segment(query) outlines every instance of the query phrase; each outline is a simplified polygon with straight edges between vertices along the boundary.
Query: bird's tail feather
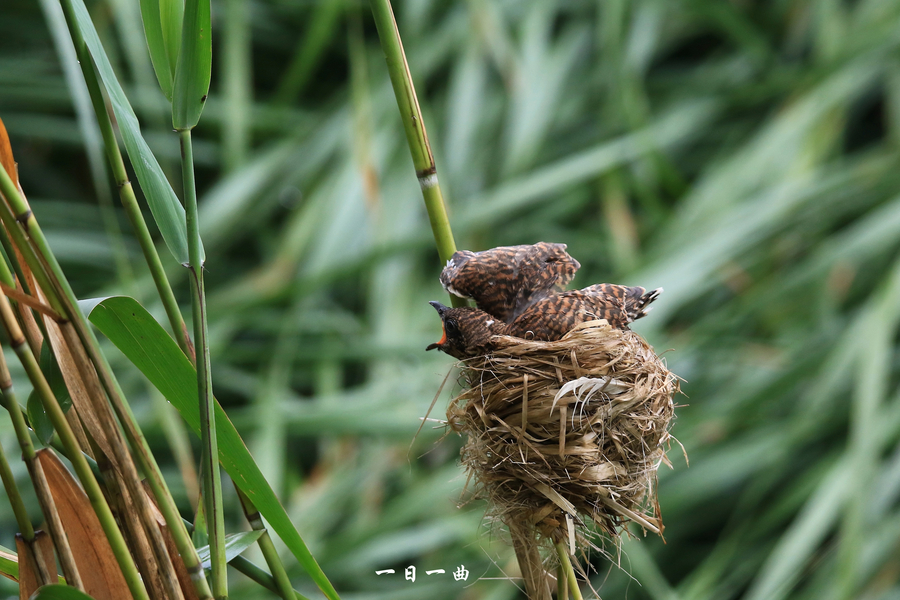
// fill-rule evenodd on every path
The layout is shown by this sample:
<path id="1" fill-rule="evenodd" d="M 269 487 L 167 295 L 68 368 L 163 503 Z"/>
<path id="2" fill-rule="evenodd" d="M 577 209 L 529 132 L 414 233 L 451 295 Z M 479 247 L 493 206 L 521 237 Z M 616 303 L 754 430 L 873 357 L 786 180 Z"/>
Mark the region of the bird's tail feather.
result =
<path id="1" fill-rule="evenodd" d="M 636 298 L 629 298 L 626 302 L 625 310 L 631 322 L 644 316 L 653 308 L 649 305 L 664 291 L 661 287 L 643 294 Z"/>

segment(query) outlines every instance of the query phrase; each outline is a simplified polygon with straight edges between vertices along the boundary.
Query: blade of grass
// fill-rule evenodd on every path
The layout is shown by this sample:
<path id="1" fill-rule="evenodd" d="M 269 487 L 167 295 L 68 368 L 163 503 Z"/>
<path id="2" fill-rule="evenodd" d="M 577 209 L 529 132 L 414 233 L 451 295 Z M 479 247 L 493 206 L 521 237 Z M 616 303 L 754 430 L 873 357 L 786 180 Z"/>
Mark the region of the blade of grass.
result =
<path id="1" fill-rule="evenodd" d="M 83 138 L 95 194 L 97 198 L 101 216 L 116 264 L 116 272 L 121 283 L 126 286 L 131 285 L 134 277 L 120 226 L 116 218 L 106 170 L 104 166 L 102 144 L 97 118 L 91 108 L 91 97 L 84 80 L 79 73 L 77 56 L 67 27 L 62 9 L 56 0 L 41 0 L 40 4 L 45 15 L 66 79 L 77 117 L 79 130 Z"/>
<path id="2" fill-rule="evenodd" d="M 181 43 L 175 75 L 172 101 L 173 107 L 173 124 L 176 131 L 182 132 L 191 129 L 197 125 L 206 102 L 210 86 L 212 52 L 211 33 L 210 0 L 186 0 L 184 7 L 184 19 L 181 34 Z M 185 197 L 186 207 L 190 199 Z M 184 183 L 188 187 L 186 179 Z"/>
<path id="3" fill-rule="evenodd" d="M 118 188 L 120 199 L 137 238 L 152 278 L 169 320 L 173 335 L 184 352 L 191 356 L 193 352 L 193 347 L 171 286 L 142 213 L 126 170 L 123 158 L 119 149 L 111 121 L 107 112 L 95 70 L 90 67 L 89 57 L 82 57 L 83 71 L 98 120 L 112 174 Z"/>
<path id="4" fill-rule="evenodd" d="M 201 436 L 201 425 L 196 383 L 197 377 L 195 368 L 150 314 L 133 299 L 125 297 L 113 297 L 97 302 L 84 303 L 91 305 L 90 319 L 175 407 L 195 434 Z M 263 476 L 233 425 L 219 404 L 214 403 L 217 433 L 219 437 L 219 460 L 236 485 L 250 498 L 270 525 L 294 555 L 299 563 L 329 599 L 337 599 L 338 595 L 309 551 L 268 482 Z"/>
<path id="5" fill-rule="evenodd" d="M 259 538 L 263 531 L 259 530 L 230 534 L 225 537 L 226 562 L 230 562 L 255 543 Z M 205 569 L 211 569 L 210 545 L 198 548 L 198 553 Z"/>
<path id="6" fill-rule="evenodd" d="M 127 151 L 136 175 L 150 207 L 151 211 L 168 248 L 179 263 L 184 264 L 189 261 L 185 224 L 184 209 L 179 202 L 161 169 L 158 162 L 143 137 L 138 120 L 114 72 L 85 6 L 82 0 L 63 0 L 63 6 L 69 27 L 78 48 L 80 38 L 86 44 L 105 88 Z"/>
<path id="7" fill-rule="evenodd" d="M 222 160 L 224 172 L 233 172 L 246 164 L 250 146 L 250 119 L 252 111 L 251 40 L 250 6 L 248 0 L 227 0 L 225 4 L 225 21 L 223 35 L 224 55 L 220 72 L 222 80 L 221 89 L 224 102 L 225 116 L 222 123 Z"/>
<path id="8" fill-rule="evenodd" d="M 261 516 L 252 502 L 239 488 L 235 488 L 245 515 L 252 529 L 260 533 L 257 542 L 267 564 L 274 577 L 278 592 L 284 600 L 289 600 L 294 597 L 293 588 L 284 566 L 262 520 Z"/>
<path id="9" fill-rule="evenodd" d="M 180 41 L 180 21 L 177 28 L 178 36 L 166 36 L 164 32 L 162 13 L 172 15 L 176 13 L 174 7 L 175 3 L 162 0 L 166 7 L 161 6 L 161 0 L 140 0 L 141 14 L 146 41 L 152 65 L 161 89 L 168 100 L 172 102 L 174 75 L 174 65 L 178 55 L 178 45 Z M 167 42 L 167 37 L 171 37 L 175 45 L 172 63 L 170 65 L 170 46 Z M 169 19 L 167 19 L 166 32 L 168 29 Z"/>

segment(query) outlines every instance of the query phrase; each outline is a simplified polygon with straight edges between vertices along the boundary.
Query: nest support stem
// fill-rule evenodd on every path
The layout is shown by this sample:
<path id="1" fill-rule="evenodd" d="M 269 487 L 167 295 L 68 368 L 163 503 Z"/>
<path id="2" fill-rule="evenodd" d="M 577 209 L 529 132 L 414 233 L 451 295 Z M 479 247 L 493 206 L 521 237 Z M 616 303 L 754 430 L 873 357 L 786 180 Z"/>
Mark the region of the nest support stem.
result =
<path id="1" fill-rule="evenodd" d="M 510 524 L 510 535 L 518 563 L 524 580 L 526 595 L 529 600 L 551 600 L 551 594 L 547 574 L 544 568 L 537 540 L 532 529 L 530 535 L 527 527 L 521 527 Z"/>
<path id="2" fill-rule="evenodd" d="M 559 588 L 558 598 L 564 598 L 563 593 L 567 583 L 573 600 L 583 600 L 578 584 L 572 563 L 570 559 L 567 546 L 564 541 L 554 543 L 560 563 L 558 572 L 559 574 Z"/>

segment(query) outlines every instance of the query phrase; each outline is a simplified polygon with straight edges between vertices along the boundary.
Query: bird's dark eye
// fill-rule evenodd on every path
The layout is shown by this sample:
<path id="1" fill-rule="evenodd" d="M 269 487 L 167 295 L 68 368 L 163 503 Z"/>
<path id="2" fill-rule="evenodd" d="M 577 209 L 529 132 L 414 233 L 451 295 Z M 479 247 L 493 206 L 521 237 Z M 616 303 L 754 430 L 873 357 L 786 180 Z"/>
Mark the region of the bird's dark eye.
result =
<path id="1" fill-rule="evenodd" d="M 448 335 L 454 334 L 458 332 L 458 327 L 456 321 L 452 320 L 446 320 L 445 325 L 446 331 Z"/>

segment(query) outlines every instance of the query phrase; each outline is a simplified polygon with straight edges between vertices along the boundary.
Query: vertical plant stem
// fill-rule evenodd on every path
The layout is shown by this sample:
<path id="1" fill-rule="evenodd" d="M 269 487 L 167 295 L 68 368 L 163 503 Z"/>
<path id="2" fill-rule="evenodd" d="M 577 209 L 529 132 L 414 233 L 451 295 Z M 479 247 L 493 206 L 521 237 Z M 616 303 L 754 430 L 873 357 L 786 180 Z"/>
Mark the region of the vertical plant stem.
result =
<path id="1" fill-rule="evenodd" d="M 568 578 L 565 571 L 565 568 L 561 562 L 557 568 L 557 600 L 568 600 Z"/>
<path id="2" fill-rule="evenodd" d="M 39 580 L 44 584 L 56 583 L 49 570 L 51 565 L 46 565 L 42 554 L 35 545 L 35 539 L 36 533 L 29 519 L 27 512 L 4 455 L 3 482 L 16 518 L 20 534 L 33 558 L 33 564 L 37 567 Z M 35 453 L 28 428 L 14 392 L 10 375 L 2 351 L 0 351 L 0 403 L 9 413 L 22 454 L 30 475 L 35 461 Z M 33 485 L 37 490 L 38 482 L 34 481 Z"/>
<path id="3" fill-rule="evenodd" d="M 398 105 L 416 173 L 420 186 L 440 259 L 444 263 L 450 259 L 456 248 L 439 183 L 435 164 L 399 32 L 389 0 L 370 0 L 381 45 L 385 55 L 388 70 Z M 451 294 L 452 306 L 466 306 L 465 301 Z"/>
<path id="4" fill-rule="evenodd" d="M 203 497 L 205 513 L 208 525 L 210 553 L 212 569 L 212 590 L 215 598 L 227 598 L 227 578 L 224 541 L 224 518 L 222 508 L 221 478 L 218 461 L 218 450 L 214 414 L 214 402 L 211 377 L 202 260 L 190 129 L 179 132 L 181 147 L 188 244 L 190 262 L 189 266 L 192 296 L 194 338 L 196 342 L 199 407 L 201 422 L 201 469 L 203 481 Z"/>
<path id="5" fill-rule="evenodd" d="M 26 541 L 31 541 L 34 537 L 34 530 L 32 526 L 25 506 L 19 491 L 2 445 L 0 445 L 0 476 L 16 521 L 18 529 Z M 3 402 L 8 404 L 8 399 Z"/>
<path id="6" fill-rule="evenodd" d="M 568 553 L 568 549 L 565 541 L 561 541 L 554 544 L 559 558 L 561 575 L 563 572 L 573 599 L 574 600 L 584 600 L 580 591 L 574 570 Z"/>
<path id="7" fill-rule="evenodd" d="M 237 556 L 228 564 L 255 582 L 275 593 L 279 593 L 279 588 L 274 578 L 268 573 L 247 559 L 242 556 Z M 298 600 L 308 600 L 308 598 L 296 590 L 292 590 L 293 595 L 288 597 Z"/>
<path id="8" fill-rule="evenodd" d="M 67 450 L 77 475 L 83 486 L 115 555 L 126 582 L 135 600 L 150 600 L 125 541 L 99 485 L 81 451 L 74 434 L 64 414 L 38 365 L 37 361 L 27 345 L 7 297 L 0 295 L 0 319 L 11 346 L 19 358 L 40 399 L 53 426 Z"/>
<path id="9" fill-rule="evenodd" d="M 272 574 L 277 588 L 277 593 L 285 600 L 290 600 L 294 598 L 294 592 L 289 578 L 270 536 L 266 530 L 261 516 L 252 502 L 236 485 L 235 487 L 244 513 L 252 529 L 264 531 L 258 539 L 257 543 Z"/>

